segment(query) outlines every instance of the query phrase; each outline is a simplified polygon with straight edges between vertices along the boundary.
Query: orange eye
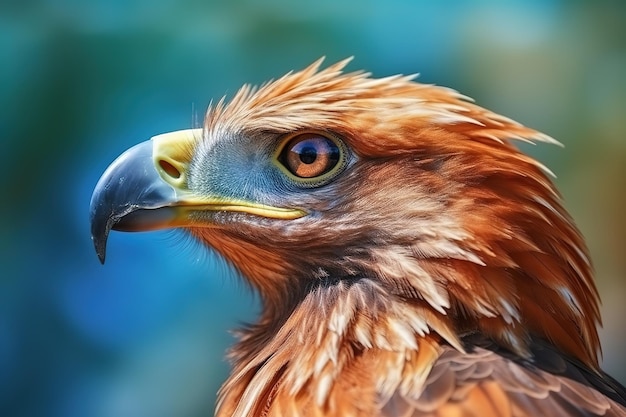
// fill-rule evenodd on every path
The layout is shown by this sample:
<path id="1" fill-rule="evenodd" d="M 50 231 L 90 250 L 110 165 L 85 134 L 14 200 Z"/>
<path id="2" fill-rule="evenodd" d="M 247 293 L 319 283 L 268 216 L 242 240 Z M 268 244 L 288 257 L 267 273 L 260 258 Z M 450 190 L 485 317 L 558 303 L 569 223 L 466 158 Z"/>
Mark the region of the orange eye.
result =
<path id="1" fill-rule="evenodd" d="M 301 178 L 313 178 L 321 176 L 329 172 L 338 165 L 341 159 L 341 152 L 340 148 L 336 142 L 320 134 L 314 133 L 304 133 L 291 138 L 287 144 L 283 147 L 278 159 L 294 176 Z"/>

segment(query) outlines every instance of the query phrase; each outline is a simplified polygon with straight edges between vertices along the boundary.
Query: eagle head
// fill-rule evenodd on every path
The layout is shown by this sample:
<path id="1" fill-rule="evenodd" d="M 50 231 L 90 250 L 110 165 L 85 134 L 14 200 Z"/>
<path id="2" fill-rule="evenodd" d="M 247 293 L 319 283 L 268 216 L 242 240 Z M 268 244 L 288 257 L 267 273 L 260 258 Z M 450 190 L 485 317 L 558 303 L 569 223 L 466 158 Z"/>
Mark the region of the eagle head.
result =
<path id="1" fill-rule="evenodd" d="M 598 368 L 598 299 L 584 242 L 561 202 L 545 167 L 516 148 L 514 141 L 558 143 L 554 139 L 479 106 L 452 89 L 415 82 L 413 76 L 374 78 L 363 72 L 343 72 L 348 59 L 320 70 L 321 60 L 301 71 L 290 73 L 259 88 L 243 86 L 228 103 L 223 99 L 208 108 L 203 128 L 161 134 L 130 149 L 111 165 L 96 186 L 91 203 L 92 237 L 102 262 L 109 230 L 147 230 L 180 227 L 229 261 L 260 294 L 263 304 L 260 320 L 242 331 L 239 344 L 230 353 L 236 367 L 222 394 L 222 408 L 245 415 L 260 403 L 247 399 L 273 395 L 270 385 L 288 380 L 294 397 L 316 379 L 314 397 L 318 404 L 327 400 L 337 373 L 369 350 L 431 353 L 425 346 L 448 345 L 460 352 L 467 350 L 466 336 L 479 334 L 520 358 L 532 358 L 531 341 L 540 339 L 594 370 Z M 379 382 L 382 391 L 392 382 Z M 260 388 L 249 388 L 254 380 Z"/>

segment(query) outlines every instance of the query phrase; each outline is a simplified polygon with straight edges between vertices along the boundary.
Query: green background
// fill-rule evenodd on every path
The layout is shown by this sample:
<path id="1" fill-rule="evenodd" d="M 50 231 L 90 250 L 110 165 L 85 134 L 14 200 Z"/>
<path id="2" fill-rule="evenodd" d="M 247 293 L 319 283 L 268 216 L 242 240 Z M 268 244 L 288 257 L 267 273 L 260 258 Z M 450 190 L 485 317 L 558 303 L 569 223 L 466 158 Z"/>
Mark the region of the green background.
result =
<path id="1" fill-rule="evenodd" d="M 354 54 L 350 69 L 365 69 L 377 76 L 420 72 L 420 81 L 447 85 L 475 98 L 478 103 L 538 129 L 562 141 L 566 148 L 543 145 L 525 148 L 553 170 L 568 207 L 588 239 L 604 304 L 604 369 L 626 382 L 626 251 L 626 2 L 580 1 L 344 1 L 290 2 L 286 1 L 112 0 L 5 0 L 0 3 L 0 308 L 0 416 L 126 417 L 211 416 L 216 392 L 228 369 L 222 355 L 232 340 L 226 330 L 253 319 L 258 307 L 254 298 L 226 264 L 178 232 L 111 235 L 106 266 L 99 265 L 89 237 L 88 206 L 92 188 L 107 165 L 123 150 L 158 133 L 197 126 L 210 100 L 232 93 L 244 82 L 259 83 L 307 65 L 325 54 L 329 63 Z"/>

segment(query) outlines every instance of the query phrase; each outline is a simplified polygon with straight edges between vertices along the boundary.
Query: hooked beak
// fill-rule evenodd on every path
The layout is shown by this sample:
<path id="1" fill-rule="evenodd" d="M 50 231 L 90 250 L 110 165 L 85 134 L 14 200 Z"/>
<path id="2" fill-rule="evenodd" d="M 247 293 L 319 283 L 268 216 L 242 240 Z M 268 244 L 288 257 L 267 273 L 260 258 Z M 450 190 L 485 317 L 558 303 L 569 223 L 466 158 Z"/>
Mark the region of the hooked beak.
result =
<path id="1" fill-rule="evenodd" d="M 187 181 L 188 169 L 193 149 L 202 136 L 202 129 L 189 129 L 158 135 L 129 149 L 117 158 L 106 170 L 96 185 L 90 203 L 90 216 L 92 240 L 101 263 L 105 261 L 107 239 L 111 230 L 130 231 L 144 231 L 187 226 L 207 226 L 206 221 L 197 220 L 193 214 L 203 210 L 241 212 L 277 219 L 294 219 L 306 215 L 302 210 L 268 206 L 252 202 L 235 200 L 218 196 L 199 196 L 189 190 Z"/>

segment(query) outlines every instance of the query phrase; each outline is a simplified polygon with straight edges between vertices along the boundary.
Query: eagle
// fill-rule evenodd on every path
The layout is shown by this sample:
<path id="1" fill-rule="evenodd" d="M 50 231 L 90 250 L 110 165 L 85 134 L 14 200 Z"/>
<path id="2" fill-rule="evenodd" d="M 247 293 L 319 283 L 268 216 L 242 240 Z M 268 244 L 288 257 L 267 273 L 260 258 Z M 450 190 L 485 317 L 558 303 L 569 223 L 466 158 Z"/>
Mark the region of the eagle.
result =
<path id="1" fill-rule="evenodd" d="M 544 165 L 517 149 L 516 141 L 559 143 L 551 137 L 477 105 L 469 98 L 449 88 L 415 82 L 415 76 L 396 75 L 375 79 L 369 72 L 345 72 L 349 59 L 322 68 L 322 60 L 256 88 L 246 84 L 228 101 L 224 98 L 210 105 L 202 127 L 162 134 L 128 149 L 107 168 L 95 187 L 90 206 L 92 240 L 102 263 L 110 230 L 133 231 L 180 228 L 230 262 L 259 295 L 263 306 L 257 321 L 238 331 L 238 341 L 228 354 L 233 370 L 218 394 L 216 416 L 363 417 L 436 416 L 626 416 L 626 389 L 599 368 L 599 301 L 588 251 Z"/>

